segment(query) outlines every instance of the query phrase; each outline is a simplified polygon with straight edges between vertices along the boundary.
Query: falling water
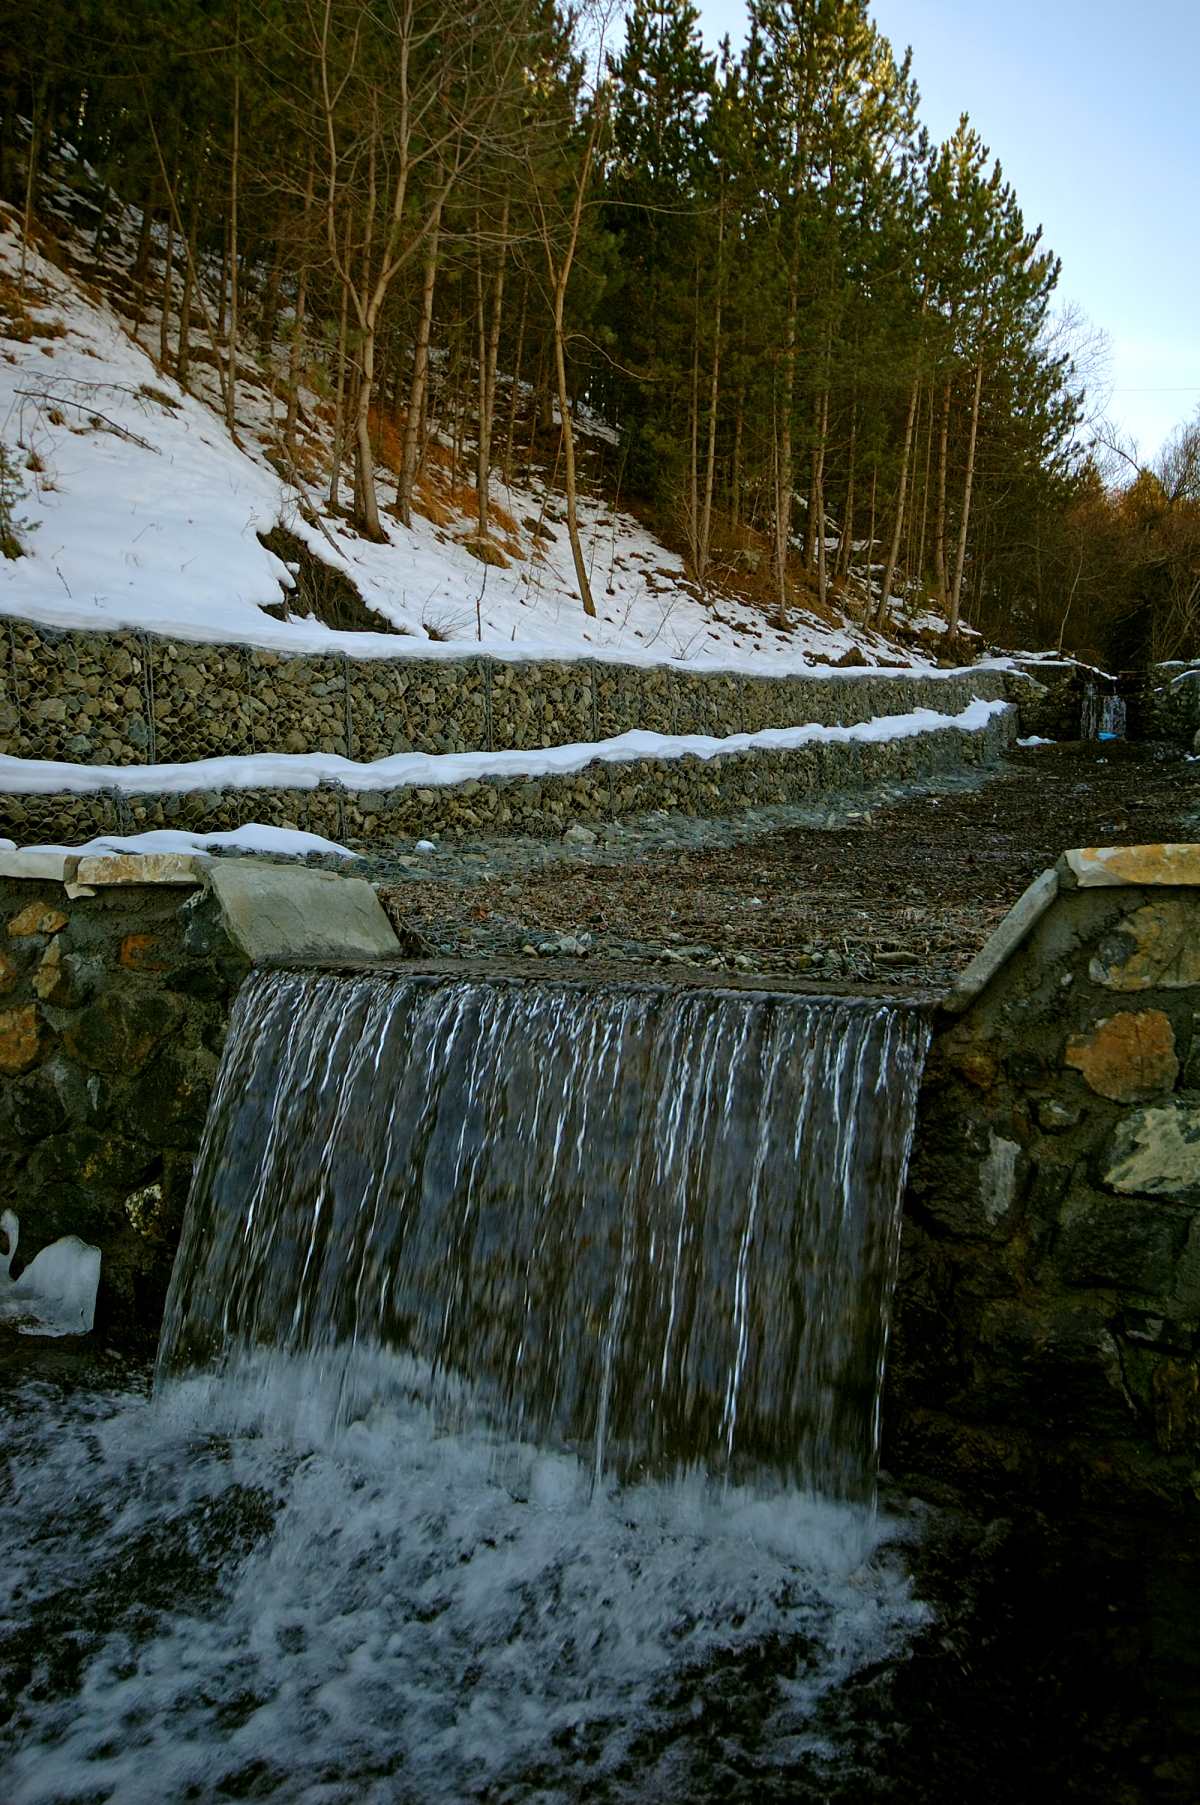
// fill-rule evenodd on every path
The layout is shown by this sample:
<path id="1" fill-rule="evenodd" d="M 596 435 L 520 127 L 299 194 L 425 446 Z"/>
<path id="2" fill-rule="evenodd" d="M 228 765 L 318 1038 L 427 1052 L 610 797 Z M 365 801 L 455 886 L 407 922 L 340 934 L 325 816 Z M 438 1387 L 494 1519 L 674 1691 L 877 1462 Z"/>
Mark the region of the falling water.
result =
<path id="1" fill-rule="evenodd" d="M 784 1481 L 834 1497 L 865 1497 L 874 1483 L 882 1371 L 904 1170 L 927 1031 L 919 1016 L 891 1005 L 608 985 L 278 973 L 252 977 L 239 998 L 204 1140 L 163 1330 L 160 1370 L 245 1359 L 264 1346 L 334 1364 L 389 1348 L 408 1355 L 429 1399 L 469 1406 L 501 1432 L 583 1454 L 595 1475 L 660 1476 L 693 1468 L 737 1480 L 769 1470 Z"/>
<path id="2" fill-rule="evenodd" d="M 895 1543 L 903 1528 L 873 1511 L 870 1493 L 899 1197 L 926 1031 L 919 1017 L 883 1005 L 613 986 L 276 973 L 247 983 L 231 1025 L 178 1258 L 154 1399 L 133 1383 L 81 1393 L 32 1380 L 6 1393 L 6 1468 L 0 1488 L 0 1767 L 12 1805 L 157 1805 L 161 1799 L 263 1798 L 277 1805 L 393 1805 L 394 1800 L 707 1805 L 730 1798 L 879 1797 L 873 1727 L 856 1730 L 860 1680 L 902 1660 L 928 1620 Z"/>
<path id="3" fill-rule="evenodd" d="M 1084 740 L 1124 738 L 1126 731 L 1126 702 L 1114 691 L 1104 691 L 1090 682 L 1085 689 L 1082 709 L 1081 736 Z"/>

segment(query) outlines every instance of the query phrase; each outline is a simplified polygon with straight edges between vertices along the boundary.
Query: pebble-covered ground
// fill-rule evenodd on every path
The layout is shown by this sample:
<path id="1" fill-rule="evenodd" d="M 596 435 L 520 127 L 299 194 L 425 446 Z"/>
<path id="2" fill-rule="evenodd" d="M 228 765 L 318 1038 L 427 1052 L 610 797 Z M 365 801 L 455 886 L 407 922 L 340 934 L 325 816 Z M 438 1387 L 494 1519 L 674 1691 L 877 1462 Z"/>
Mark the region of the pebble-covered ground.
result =
<path id="1" fill-rule="evenodd" d="M 971 958 L 1030 880 L 1071 846 L 1190 839 L 1200 835 L 1200 763 L 1160 747 L 1078 744 L 1014 750 L 999 775 L 968 774 L 932 788 L 823 799 L 819 807 L 761 810 L 730 821 L 645 816 L 636 824 L 570 830 L 561 843 L 521 840 L 399 851 L 358 868 L 378 881 L 391 917 L 408 931 L 412 952 L 438 958 L 580 960 L 731 974 L 767 974 L 827 989 L 943 989 Z"/>

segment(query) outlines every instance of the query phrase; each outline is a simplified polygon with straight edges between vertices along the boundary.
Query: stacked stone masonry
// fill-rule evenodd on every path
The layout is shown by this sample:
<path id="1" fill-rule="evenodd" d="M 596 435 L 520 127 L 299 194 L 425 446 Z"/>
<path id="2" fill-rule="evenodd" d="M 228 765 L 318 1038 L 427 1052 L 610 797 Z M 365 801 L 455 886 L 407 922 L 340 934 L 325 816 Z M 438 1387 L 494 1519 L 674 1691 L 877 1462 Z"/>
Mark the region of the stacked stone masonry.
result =
<path id="1" fill-rule="evenodd" d="M 250 963 L 226 933 L 215 898 L 201 887 L 119 886 L 71 898 L 59 882 L 0 879 L 0 1209 L 13 1208 L 22 1223 L 22 1254 L 28 1257 L 60 1235 L 75 1233 L 103 1250 L 97 1331 L 128 1343 L 153 1346 L 191 1176 L 233 999 Z"/>
<path id="2" fill-rule="evenodd" d="M 483 655 L 448 660 L 405 658 L 355 659 L 338 654 L 286 654 L 249 646 L 187 643 L 141 633 L 61 632 L 15 619 L 0 624 L 0 755 L 88 764 L 138 765 L 270 752 L 337 754 L 363 762 L 410 751 L 432 754 L 546 747 L 609 739 L 634 728 L 667 734 L 727 735 L 809 723 L 846 724 L 923 707 L 958 714 L 973 698 L 1008 699 L 1013 679 L 993 670 L 934 679 L 892 674 L 832 678 L 776 677 L 626 665 L 599 660 L 506 662 Z"/>
<path id="3" fill-rule="evenodd" d="M 889 1378 L 891 1460 L 910 1471 L 939 1473 L 984 1494 L 1020 1493 L 1194 1508 L 1200 1461 L 1200 848 L 1152 848 L 1122 855 L 1073 855 L 1061 864 L 1062 887 L 1032 931 L 971 1004 L 936 1036 L 926 1074 L 909 1185 L 895 1340 Z"/>

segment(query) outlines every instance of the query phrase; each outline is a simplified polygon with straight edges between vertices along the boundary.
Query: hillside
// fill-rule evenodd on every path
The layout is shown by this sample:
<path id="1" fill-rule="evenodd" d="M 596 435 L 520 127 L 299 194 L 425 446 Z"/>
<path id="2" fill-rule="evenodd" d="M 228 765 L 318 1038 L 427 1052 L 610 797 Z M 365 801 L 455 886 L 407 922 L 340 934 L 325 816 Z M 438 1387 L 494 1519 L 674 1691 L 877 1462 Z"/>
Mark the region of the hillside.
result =
<path id="1" fill-rule="evenodd" d="M 498 563 L 484 565 L 469 549 L 476 495 L 441 437 L 430 437 L 411 530 L 385 512 L 383 543 L 373 543 L 327 507 L 331 410 L 311 387 L 301 390 L 299 453 L 282 457 L 277 390 L 286 344 L 239 382 L 236 444 L 221 417 L 218 383 L 198 333 L 187 391 L 151 355 L 162 329 L 152 305 L 136 308 L 121 275 L 120 236 L 97 262 L 70 217 L 72 192 L 62 187 L 57 212 L 26 249 L 23 291 L 20 223 L 11 209 L 0 209 L 0 438 L 9 454 L 8 508 L 21 555 L 0 560 L 0 612 L 64 628 L 134 628 L 189 639 L 378 656 L 455 656 L 482 645 L 501 658 L 615 656 L 622 660 L 783 673 L 830 665 L 930 667 L 936 619 L 900 617 L 899 633 L 884 636 L 864 627 L 866 545 L 838 609 L 799 604 L 782 624 L 768 595 L 753 593 L 754 552 L 744 551 L 741 584 L 731 569 L 701 588 L 680 557 L 616 502 L 611 430 L 582 410 L 575 423 L 583 454 L 579 514 L 599 618 L 587 620 L 576 592 L 553 462 L 525 486 L 493 480 L 491 503 Z M 383 494 L 391 481 L 384 430 L 377 478 Z"/>

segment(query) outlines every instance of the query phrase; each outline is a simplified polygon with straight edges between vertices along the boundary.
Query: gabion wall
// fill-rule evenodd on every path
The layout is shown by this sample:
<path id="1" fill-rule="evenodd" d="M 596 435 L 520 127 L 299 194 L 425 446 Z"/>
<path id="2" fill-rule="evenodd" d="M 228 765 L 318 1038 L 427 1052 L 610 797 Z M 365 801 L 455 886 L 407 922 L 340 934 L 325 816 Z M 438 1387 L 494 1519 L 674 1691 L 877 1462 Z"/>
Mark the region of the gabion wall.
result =
<path id="1" fill-rule="evenodd" d="M 365 761 L 405 752 L 441 753 L 535 748 L 608 739 L 631 729 L 717 736 L 809 723 L 848 724 L 923 707 L 953 715 L 975 698 L 1007 698 L 1012 684 L 1006 674 L 990 671 L 941 679 L 883 675 L 837 678 L 757 677 L 588 661 L 503 662 L 481 654 L 448 661 L 395 658 L 360 660 L 337 654 L 283 654 L 248 646 L 194 644 L 138 633 L 58 632 L 26 621 L 0 622 L 0 755 L 88 764 L 137 765 L 266 752 L 325 752 Z"/>
<path id="2" fill-rule="evenodd" d="M 102 833 L 126 835 L 164 826 L 205 833 L 224 832 L 250 822 L 298 828 L 358 848 L 380 847 L 421 836 L 460 840 L 498 833 L 554 836 L 576 823 L 587 824 L 658 810 L 707 817 L 802 800 L 828 791 L 854 789 L 880 782 L 907 781 L 990 761 L 1016 730 L 1016 710 L 1009 707 L 978 733 L 949 728 L 892 741 L 816 744 L 792 750 L 721 754 L 714 758 L 640 759 L 618 764 L 595 761 L 578 773 L 537 778 L 486 779 L 439 787 L 406 786 L 380 791 L 355 791 L 331 783 L 308 789 L 197 790 L 181 794 L 140 794 L 118 791 L 0 796 L 0 835 L 22 844 L 79 844 Z"/>

